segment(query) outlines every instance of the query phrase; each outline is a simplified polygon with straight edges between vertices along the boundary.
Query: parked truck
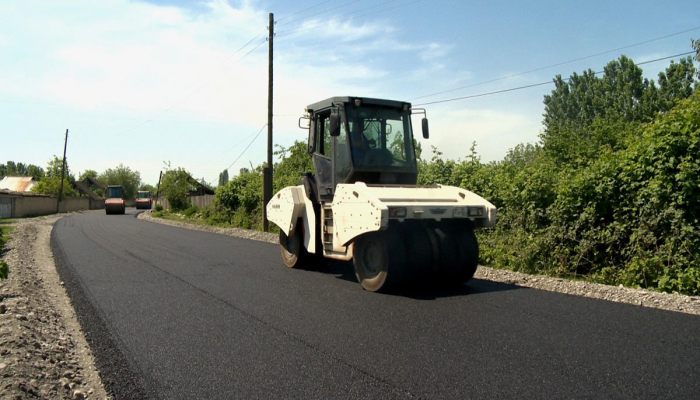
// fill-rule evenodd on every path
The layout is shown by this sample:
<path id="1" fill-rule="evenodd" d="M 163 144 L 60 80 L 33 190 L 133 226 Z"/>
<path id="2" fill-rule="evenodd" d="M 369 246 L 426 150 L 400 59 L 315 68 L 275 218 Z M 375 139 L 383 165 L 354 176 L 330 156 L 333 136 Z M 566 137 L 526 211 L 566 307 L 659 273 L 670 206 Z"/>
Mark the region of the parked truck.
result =
<path id="1" fill-rule="evenodd" d="M 477 268 L 479 249 L 474 229 L 494 225 L 496 221 L 496 208 L 486 200 L 472 192 L 461 188 L 441 185 L 417 185 L 417 166 L 411 120 L 412 115 L 423 115 L 421 122 L 423 138 L 430 137 L 425 109 L 415 109 L 407 102 L 357 97 L 333 97 L 308 106 L 298 126 L 308 129 L 308 151 L 312 158 L 315 174 L 304 173 L 298 186 L 287 187 L 276 193 L 266 207 L 268 219 L 280 228 L 280 248 L 282 260 L 287 267 L 312 266 L 320 257 L 352 261 L 358 281 L 367 291 L 384 291 L 429 281 L 437 281 L 448 284 L 461 284 L 471 279 Z"/>

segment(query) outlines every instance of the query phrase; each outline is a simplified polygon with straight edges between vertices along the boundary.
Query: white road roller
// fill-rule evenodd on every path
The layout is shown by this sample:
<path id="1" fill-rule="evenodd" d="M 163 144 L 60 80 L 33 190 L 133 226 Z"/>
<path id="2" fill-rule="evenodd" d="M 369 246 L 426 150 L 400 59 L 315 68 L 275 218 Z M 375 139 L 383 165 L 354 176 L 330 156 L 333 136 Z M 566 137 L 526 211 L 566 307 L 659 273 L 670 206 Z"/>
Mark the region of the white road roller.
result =
<path id="1" fill-rule="evenodd" d="M 300 128 L 304 119 L 308 120 L 308 151 L 312 157 L 315 174 L 304 173 L 298 186 L 287 187 L 275 194 L 267 206 L 268 219 L 280 227 L 281 256 L 287 267 L 309 267 L 321 257 L 342 260 L 352 260 L 358 281 L 367 291 L 384 291 L 435 280 L 448 284 L 461 284 L 471 279 L 477 267 L 479 248 L 473 229 L 495 225 L 497 208 L 483 198 L 465 189 L 441 185 L 417 186 L 417 167 L 411 123 L 411 114 L 422 114 L 422 134 L 428 139 L 428 125 L 424 109 L 416 109 L 406 102 L 356 97 L 334 97 L 308 106 L 305 117 L 300 118 Z"/>

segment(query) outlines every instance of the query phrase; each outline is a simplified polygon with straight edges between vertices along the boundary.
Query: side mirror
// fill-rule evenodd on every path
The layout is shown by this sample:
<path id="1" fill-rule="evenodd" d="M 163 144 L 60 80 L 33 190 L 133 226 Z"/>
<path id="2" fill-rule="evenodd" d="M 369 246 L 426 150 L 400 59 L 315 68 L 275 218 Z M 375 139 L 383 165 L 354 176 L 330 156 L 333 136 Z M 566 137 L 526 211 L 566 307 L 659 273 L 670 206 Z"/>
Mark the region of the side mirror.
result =
<path id="1" fill-rule="evenodd" d="M 309 154 L 313 154 L 315 150 L 315 122 L 314 120 L 310 120 L 308 130 L 309 128 L 308 141 L 308 146 L 307 150 Z"/>
<path id="2" fill-rule="evenodd" d="M 340 132 L 340 124 L 338 111 L 337 109 L 333 109 L 330 116 L 329 121 L 330 136 L 339 136 Z"/>
<path id="3" fill-rule="evenodd" d="M 424 138 L 427 139 L 429 138 L 429 131 L 428 122 L 427 118 L 423 118 L 422 121 L 422 133 Z"/>

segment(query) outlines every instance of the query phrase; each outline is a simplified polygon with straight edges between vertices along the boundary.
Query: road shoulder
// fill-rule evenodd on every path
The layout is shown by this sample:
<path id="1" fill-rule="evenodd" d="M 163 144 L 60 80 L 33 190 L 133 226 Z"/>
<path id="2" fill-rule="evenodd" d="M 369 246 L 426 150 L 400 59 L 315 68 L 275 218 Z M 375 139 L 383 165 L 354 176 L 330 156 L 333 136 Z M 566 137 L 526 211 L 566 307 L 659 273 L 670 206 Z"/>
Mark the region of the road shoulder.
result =
<path id="1" fill-rule="evenodd" d="M 51 231 L 55 222 L 69 214 L 60 214 L 17 221 L 2 258 L 9 266 L 8 279 L 0 281 L 0 374 L 2 381 L 0 388 L 0 398 L 60 398 L 77 399 L 108 398 L 95 366 L 93 355 L 84 336 L 69 298 L 56 270 L 50 244 Z"/>

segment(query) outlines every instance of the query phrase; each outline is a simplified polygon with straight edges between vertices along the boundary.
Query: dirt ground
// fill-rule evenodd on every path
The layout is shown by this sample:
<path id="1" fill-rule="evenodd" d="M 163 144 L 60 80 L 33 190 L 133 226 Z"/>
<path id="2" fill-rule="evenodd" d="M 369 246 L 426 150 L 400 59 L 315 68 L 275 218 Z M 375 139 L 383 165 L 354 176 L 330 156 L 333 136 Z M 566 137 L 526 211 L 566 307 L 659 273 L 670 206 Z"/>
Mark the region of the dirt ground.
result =
<path id="1" fill-rule="evenodd" d="M 20 220 L 5 247 L 5 253 L 2 258 L 9 266 L 8 279 L 0 281 L 0 399 L 101 399 L 108 398 L 95 368 L 92 354 L 83 335 L 70 302 L 56 271 L 50 246 L 50 235 L 54 223 L 66 214 Z"/>
<path id="2" fill-rule="evenodd" d="M 0 280 L 0 399 L 110 399 L 103 386 L 90 349 L 84 337 L 69 299 L 56 271 L 50 245 L 50 235 L 55 221 L 70 214 L 62 214 L 18 221 L 1 258 L 10 266 L 8 280 Z M 700 297 L 692 297 L 675 294 L 669 294 L 538 276 L 532 276 L 509 271 L 480 267 L 475 278 L 546 290 L 686 313 L 700 315 Z M 195 226 L 182 222 L 153 219 L 148 212 L 138 215 L 141 219 L 200 230 L 264 241 L 275 242 L 275 235 L 243 230 Z"/>

